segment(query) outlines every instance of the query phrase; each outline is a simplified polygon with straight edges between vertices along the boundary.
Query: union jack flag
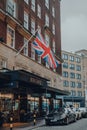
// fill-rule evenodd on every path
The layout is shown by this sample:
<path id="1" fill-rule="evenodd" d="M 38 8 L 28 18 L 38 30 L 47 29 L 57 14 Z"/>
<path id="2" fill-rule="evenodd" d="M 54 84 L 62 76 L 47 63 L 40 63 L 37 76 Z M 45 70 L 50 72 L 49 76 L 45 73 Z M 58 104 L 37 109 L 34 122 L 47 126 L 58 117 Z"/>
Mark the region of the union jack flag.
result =
<path id="1" fill-rule="evenodd" d="M 34 48 L 36 53 L 41 56 L 41 58 L 45 60 L 49 65 L 51 68 L 55 68 L 58 67 L 59 62 L 56 60 L 54 55 L 49 46 L 48 47 L 45 41 L 40 32 L 37 32 L 36 35 L 36 37 L 33 43 L 32 44 L 33 48 Z"/>

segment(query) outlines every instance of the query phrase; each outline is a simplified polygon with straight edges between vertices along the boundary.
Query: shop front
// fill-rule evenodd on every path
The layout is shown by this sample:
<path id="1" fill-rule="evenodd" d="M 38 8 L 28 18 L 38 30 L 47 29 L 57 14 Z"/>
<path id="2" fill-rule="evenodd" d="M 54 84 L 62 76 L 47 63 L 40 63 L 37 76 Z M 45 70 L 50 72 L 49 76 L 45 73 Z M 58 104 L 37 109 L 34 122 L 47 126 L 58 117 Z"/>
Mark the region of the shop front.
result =
<path id="1" fill-rule="evenodd" d="M 54 109 L 58 109 L 57 108 L 62 106 L 62 99 L 57 97 L 56 95 L 67 95 L 68 93 L 64 91 L 59 90 L 48 86 L 47 83 L 48 80 L 39 76 L 23 70 L 13 70 L 15 71 L 0 72 L 0 111 L 4 113 L 6 118 L 5 121 L 8 122 L 9 122 L 9 117 L 11 113 L 13 114 L 14 122 L 18 122 L 19 121 L 24 122 L 29 121 L 33 119 L 33 114 L 35 110 L 36 114 L 37 118 L 45 116 L 48 113 Z"/>

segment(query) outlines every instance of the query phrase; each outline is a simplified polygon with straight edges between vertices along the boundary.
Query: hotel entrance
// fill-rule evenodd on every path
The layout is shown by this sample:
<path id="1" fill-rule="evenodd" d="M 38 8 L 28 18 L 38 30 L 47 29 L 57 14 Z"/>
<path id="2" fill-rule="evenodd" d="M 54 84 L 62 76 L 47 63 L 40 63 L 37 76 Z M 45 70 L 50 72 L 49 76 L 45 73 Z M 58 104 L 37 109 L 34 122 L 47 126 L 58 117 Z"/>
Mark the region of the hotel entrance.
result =
<path id="1" fill-rule="evenodd" d="M 61 105 L 59 100 L 55 99 L 55 95 L 58 94 L 62 95 L 67 94 L 65 91 L 61 91 L 57 89 L 47 86 L 47 82 L 48 80 L 39 76 L 36 75 L 23 70 L 13 70 L 15 71 L 11 71 L 3 72 L 4 76 L 0 77 L 1 78 L 0 82 L 0 111 L 5 114 L 4 118 L 5 117 L 4 121 L 7 122 L 9 122 L 9 118 L 12 113 L 13 117 L 13 121 L 16 122 L 28 122 L 32 120 L 33 120 L 33 115 L 35 111 L 36 113 L 36 117 L 39 118 L 46 116 L 46 114 L 50 113 L 53 109 L 57 108 Z"/>

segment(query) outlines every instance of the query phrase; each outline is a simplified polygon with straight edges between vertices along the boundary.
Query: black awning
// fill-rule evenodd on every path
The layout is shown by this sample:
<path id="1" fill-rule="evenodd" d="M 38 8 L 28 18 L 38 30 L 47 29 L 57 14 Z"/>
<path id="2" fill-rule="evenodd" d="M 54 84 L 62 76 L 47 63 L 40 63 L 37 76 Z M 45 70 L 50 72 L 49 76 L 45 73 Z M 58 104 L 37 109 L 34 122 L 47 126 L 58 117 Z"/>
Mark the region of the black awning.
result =
<path id="1" fill-rule="evenodd" d="M 9 81 L 10 79 L 10 75 L 6 75 L 5 73 L 1 72 L 0 73 L 0 83 L 5 83 Z"/>
<path id="2" fill-rule="evenodd" d="M 66 91 L 55 88 L 51 87 L 47 87 L 47 91 L 48 93 L 52 93 L 58 95 L 69 95 L 70 94 L 69 91 Z"/>
<path id="3" fill-rule="evenodd" d="M 48 80 L 47 79 L 37 75 L 24 70 L 16 70 L 7 72 L 6 73 L 11 75 L 11 80 L 20 81 L 28 83 L 32 83 L 33 85 L 33 83 L 37 85 L 46 86 L 47 86 L 47 82 Z"/>
<path id="4" fill-rule="evenodd" d="M 14 84 L 16 83 L 17 81 L 19 86 L 18 87 L 24 87 L 28 89 L 29 88 L 31 89 L 33 93 L 38 93 L 36 94 L 40 95 L 44 93 L 50 93 L 50 94 L 55 96 L 56 95 L 67 95 L 71 94 L 67 91 L 62 90 L 48 86 L 47 85 L 47 81 L 50 81 L 47 79 L 32 73 L 28 72 L 24 70 L 11 70 L 13 71 L 3 72 L 1 76 L 2 77 L 1 80 L 2 78 L 4 82 L 5 78 L 7 82 L 7 80 L 11 82 L 9 82 L 8 87 L 9 86 L 17 87 L 17 85 Z M 15 85 L 9 85 L 10 84 L 12 83 Z"/>

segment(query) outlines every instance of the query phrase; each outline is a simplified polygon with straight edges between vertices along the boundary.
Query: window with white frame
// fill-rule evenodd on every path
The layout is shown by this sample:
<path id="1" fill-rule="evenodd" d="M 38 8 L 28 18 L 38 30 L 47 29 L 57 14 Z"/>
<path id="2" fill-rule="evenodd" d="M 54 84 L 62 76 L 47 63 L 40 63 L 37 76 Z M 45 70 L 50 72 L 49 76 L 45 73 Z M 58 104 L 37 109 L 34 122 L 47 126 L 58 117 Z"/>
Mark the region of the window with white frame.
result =
<path id="1" fill-rule="evenodd" d="M 45 5 L 49 10 L 49 0 L 45 0 Z"/>
<path id="2" fill-rule="evenodd" d="M 78 57 L 75 58 L 75 59 L 77 63 L 80 63 L 81 61 L 82 60 Z"/>
<path id="3" fill-rule="evenodd" d="M 82 91 L 78 91 L 78 96 L 82 97 L 80 96 L 82 96 Z"/>
<path id="4" fill-rule="evenodd" d="M 13 16 L 14 17 L 18 16 L 17 15 L 16 12 L 17 14 L 16 7 L 17 6 L 15 0 L 7 0 L 7 12 Z"/>
<path id="5" fill-rule="evenodd" d="M 53 39 L 53 51 L 55 54 L 55 41 Z"/>
<path id="6" fill-rule="evenodd" d="M 65 80 L 63 82 L 63 86 L 65 87 L 69 87 L 69 81 Z"/>
<path id="7" fill-rule="evenodd" d="M 70 87 L 75 87 L 75 82 L 74 81 L 70 81 Z"/>
<path id="8" fill-rule="evenodd" d="M 41 57 L 42 56 L 38 55 L 38 63 L 42 64 L 41 63 Z"/>
<path id="9" fill-rule="evenodd" d="M 31 44 L 31 57 L 34 61 L 35 59 L 35 50 Z"/>
<path id="10" fill-rule="evenodd" d="M 62 66 L 64 67 L 62 68 L 68 68 L 68 63 L 67 62 L 63 62 Z"/>
<path id="11" fill-rule="evenodd" d="M 28 4 L 29 2 L 29 0 L 23 0 Z"/>
<path id="12" fill-rule="evenodd" d="M 56 8 L 52 7 L 52 16 L 55 17 L 55 9 Z"/>
<path id="13" fill-rule="evenodd" d="M 76 88 L 81 88 L 82 87 L 82 83 L 81 82 L 77 82 L 76 86 L 78 87 Z"/>
<path id="14" fill-rule="evenodd" d="M 41 17 L 41 8 L 39 4 L 37 6 L 37 15 L 40 19 Z"/>
<path id="15" fill-rule="evenodd" d="M 52 27 L 52 31 L 55 36 L 55 24 L 53 22 Z"/>
<path id="16" fill-rule="evenodd" d="M 7 27 L 7 45 L 13 48 L 15 48 L 15 31 L 12 27 L 8 26 Z"/>
<path id="17" fill-rule="evenodd" d="M 81 74 L 76 73 L 76 79 L 81 79 Z"/>
<path id="18" fill-rule="evenodd" d="M 25 46 L 23 52 L 24 50 L 24 55 L 28 56 L 28 41 L 25 37 L 24 40 L 24 42 Z"/>
<path id="19" fill-rule="evenodd" d="M 76 91 L 72 90 L 71 91 L 71 96 L 76 96 Z"/>
<path id="20" fill-rule="evenodd" d="M 62 73 L 63 77 L 67 77 L 67 79 L 69 75 L 67 71 L 63 71 L 63 75 Z"/>
<path id="21" fill-rule="evenodd" d="M 35 0 L 31 0 L 31 8 L 35 13 Z"/>
<path id="22" fill-rule="evenodd" d="M 27 30 L 28 29 L 28 25 L 29 21 L 28 22 L 29 19 L 28 14 L 25 10 L 24 12 L 24 26 Z"/>
<path id="23" fill-rule="evenodd" d="M 45 25 L 49 27 L 49 17 L 46 13 L 45 16 Z"/>
<path id="24" fill-rule="evenodd" d="M 0 68 L 7 68 L 7 60 L 3 59 L 0 59 Z"/>
<path id="25" fill-rule="evenodd" d="M 41 33 L 41 26 L 39 25 L 36 27 L 38 28 L 40 33 Z"/>
<path id="26" fill-rule="evenodd" d="M 62 54 L 62 58 L 65 60 L 68 60 L 68 54 Z"/>
<path id="27" fill-rule="evenodd" d="M 34 36 L 35 32 L 35 20 L 33 19 L 31 19 L 31 32 Z"/>
<path id="28" fill-rule="evenodd" d="M 70 57 L 69 55 L 70 61 L 74 61 L 74 56 L 70 55 Z"/>
<path id="29" fill-rule="evenodd" d="M 45 41 L 48 47 L 49 45 L 50 47 L 50 38 L 48 34 L 46 32 L 45 34 Z"/>

